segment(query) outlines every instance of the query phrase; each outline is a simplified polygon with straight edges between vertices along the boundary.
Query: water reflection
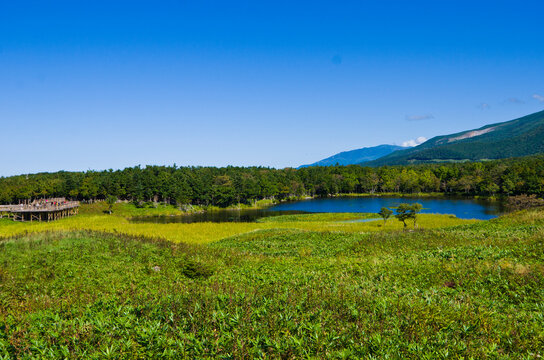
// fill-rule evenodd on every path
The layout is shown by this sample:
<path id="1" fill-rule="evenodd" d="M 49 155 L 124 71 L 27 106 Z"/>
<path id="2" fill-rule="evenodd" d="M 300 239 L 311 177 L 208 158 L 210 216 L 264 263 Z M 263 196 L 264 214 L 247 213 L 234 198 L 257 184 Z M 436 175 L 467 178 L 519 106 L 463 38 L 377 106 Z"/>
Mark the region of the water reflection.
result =
<path id="1" fill-rule="evenodd" d="M 254 222 L 259 218 L 283 215 L 302 214 L 309 213 L 305 211 L 291 210 L 284 210 L 274 211 L 267 209 L 243 209 L 241 210 L 217 210 L 199 213 L 175 216 L 148 216 L 132 218 L 131 221 L 137 223 L 185 223 L 208 222 L 214 222 L 218 223 L 225 222 Z"/>

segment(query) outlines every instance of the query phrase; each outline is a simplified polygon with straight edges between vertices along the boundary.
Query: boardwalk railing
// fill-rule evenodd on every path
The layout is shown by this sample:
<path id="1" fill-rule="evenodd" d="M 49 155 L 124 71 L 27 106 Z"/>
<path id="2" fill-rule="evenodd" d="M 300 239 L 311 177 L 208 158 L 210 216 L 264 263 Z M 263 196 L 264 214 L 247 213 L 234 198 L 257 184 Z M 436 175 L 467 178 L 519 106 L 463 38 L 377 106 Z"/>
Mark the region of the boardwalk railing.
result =
<path id="1" fill-rule="evenodd" d="M 8 205 L 0 205 L 0 217 L 9 217 L 16 221 L 51 221 L 60 219 L 68 216 L 77 215 L 79 207 L 79 202 L 75 201 L 65 201 L 61 203 L 53 202 L 43 202 L 30 204 Z"/>
<path id="2" fill-rule="evenodd" d="M 66 201 L 68 202 L 57 204 L 52 204 L 48 203 L 44 204 L 39 204 L 33 205 L 35 204 L 7 205 L 0 205 L 0 211 L 7 212 L 42 212 L 63 210 L 70 209 L 80 206 L 78 201 Z"/>

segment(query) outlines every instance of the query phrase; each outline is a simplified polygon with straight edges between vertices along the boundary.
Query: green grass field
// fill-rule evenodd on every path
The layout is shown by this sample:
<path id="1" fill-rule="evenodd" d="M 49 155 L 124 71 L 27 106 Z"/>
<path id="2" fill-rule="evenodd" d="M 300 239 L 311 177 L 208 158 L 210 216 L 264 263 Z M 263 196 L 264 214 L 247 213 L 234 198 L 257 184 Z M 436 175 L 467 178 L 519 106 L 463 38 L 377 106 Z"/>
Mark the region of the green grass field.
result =
<path id="1" fill-rule="evenodd" d="M 266 218 L 257 223 L 189 224 L 131 224 L 126 218 L 135 215 L 129 205 L 117 205 L 113 216 L 103 215 L 100 205 L 82 210 L 82 215 L 48 224 L 0 222 L 0 322 L 0 358 L 211 358 L 230 359 L 251 358 L 421 359 L 457 358 L 472 359 L 534 359 L 544 356 L 544 211 L 524 211 L 489 221 L 469 221 L 443 215 L 422 215 L 416 231 L 402 231 L 402 224 L 396 220 L 352 223 L 348 221 L 373 217 L 367 214 L 318 214 Z"/>
<path id="2" fill-rule="evenodd" d="M 253 231 L 281 228 L 292 228 L 315 231 L 369 232 L 380 231 L 392 231 L 402 229 L 402 224 L 394 219 L 390 219 L 384 228 L 383 221 L 363 222 L 349 222 L 356 219 L 365 219 L 378 216 L 374 214 L 314 214 L 302 216 L 283 216 L 265 219 L 255 223 L 195 223 L 187 224 L 173 223 L 167 224 L 145 223 L 130 223 L 129 218 L 136 216 L 149 215 L 153 216 L 160 215 L 168 216 L 182 214 L 178 209 L 161 206 L 149 209 L 139 209 L 130 204 L 116 204 L 113 215 L 104 214 L 108 206 L 103 203 L 96 204 L 82 206 L 79 216 L 64 219 L 49 223 L 19 223 L 6 219 L 0 219 L 0 238 L 4 238 L 48 231 L 73 231 L 86 230 L 95 231 L 165 240 L 190 244 L 202 244 Z M 421 228 L 432 228 L 464 224 L 475 223 L 475 220 L 462 220 L 449 215 L 434 215 L 422 214 L 417 221 Z"/>

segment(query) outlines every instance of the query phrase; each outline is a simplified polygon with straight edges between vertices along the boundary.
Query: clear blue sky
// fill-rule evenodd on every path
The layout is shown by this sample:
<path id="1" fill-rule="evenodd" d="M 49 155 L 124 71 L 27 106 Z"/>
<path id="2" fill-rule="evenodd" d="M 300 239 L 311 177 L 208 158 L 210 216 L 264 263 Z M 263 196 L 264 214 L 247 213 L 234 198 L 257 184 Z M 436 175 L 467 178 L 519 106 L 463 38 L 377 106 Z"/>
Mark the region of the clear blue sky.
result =
<path id="1" fill-rule="evenodd" d="M 139 164 L 295 166 L 312 162 L 341 151 L 387 143 L 401 144 L 407 140 L 450 133 L 514 118 L 544 109 L 544 1 L 297 1 L 220 1 L 0 1 L 0 176 L 45 171 L 120 168 Z"/>

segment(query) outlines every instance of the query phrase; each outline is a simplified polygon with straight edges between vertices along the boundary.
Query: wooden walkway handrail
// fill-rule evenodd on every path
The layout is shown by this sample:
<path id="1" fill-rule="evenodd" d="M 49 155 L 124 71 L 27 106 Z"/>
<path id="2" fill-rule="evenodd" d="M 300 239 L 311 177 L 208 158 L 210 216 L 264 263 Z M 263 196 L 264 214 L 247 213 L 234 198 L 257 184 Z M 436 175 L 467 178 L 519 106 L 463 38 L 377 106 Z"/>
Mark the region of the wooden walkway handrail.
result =
<path id="1" fill-rule="evenodd" d="M 31 203 L 14 205 L 0 205 L 0 218 L 8 217 L 15 221 L 48 221 L 46 222 L 62 219 L 69 216 L 73 216 L 78 214 L 80 205 L 78 201 L 68 201 L 64 198 L 50 198 L 48 199 L 39 199 L 35 200 Z"/>
<path id="2" fill-rule="evenodd" d="M 75 201 L 70 201 L 65 203 L 56 205 L 51 204 L 35 205 L 28 205 L 24 204 L 20 205 L 0 205 L 0 211 L 5 212 L 14 212 L 18 213 L 25 212 L 47 212 L 65 210 L 74 208 L 79 207 L 79 202 Z"/>

